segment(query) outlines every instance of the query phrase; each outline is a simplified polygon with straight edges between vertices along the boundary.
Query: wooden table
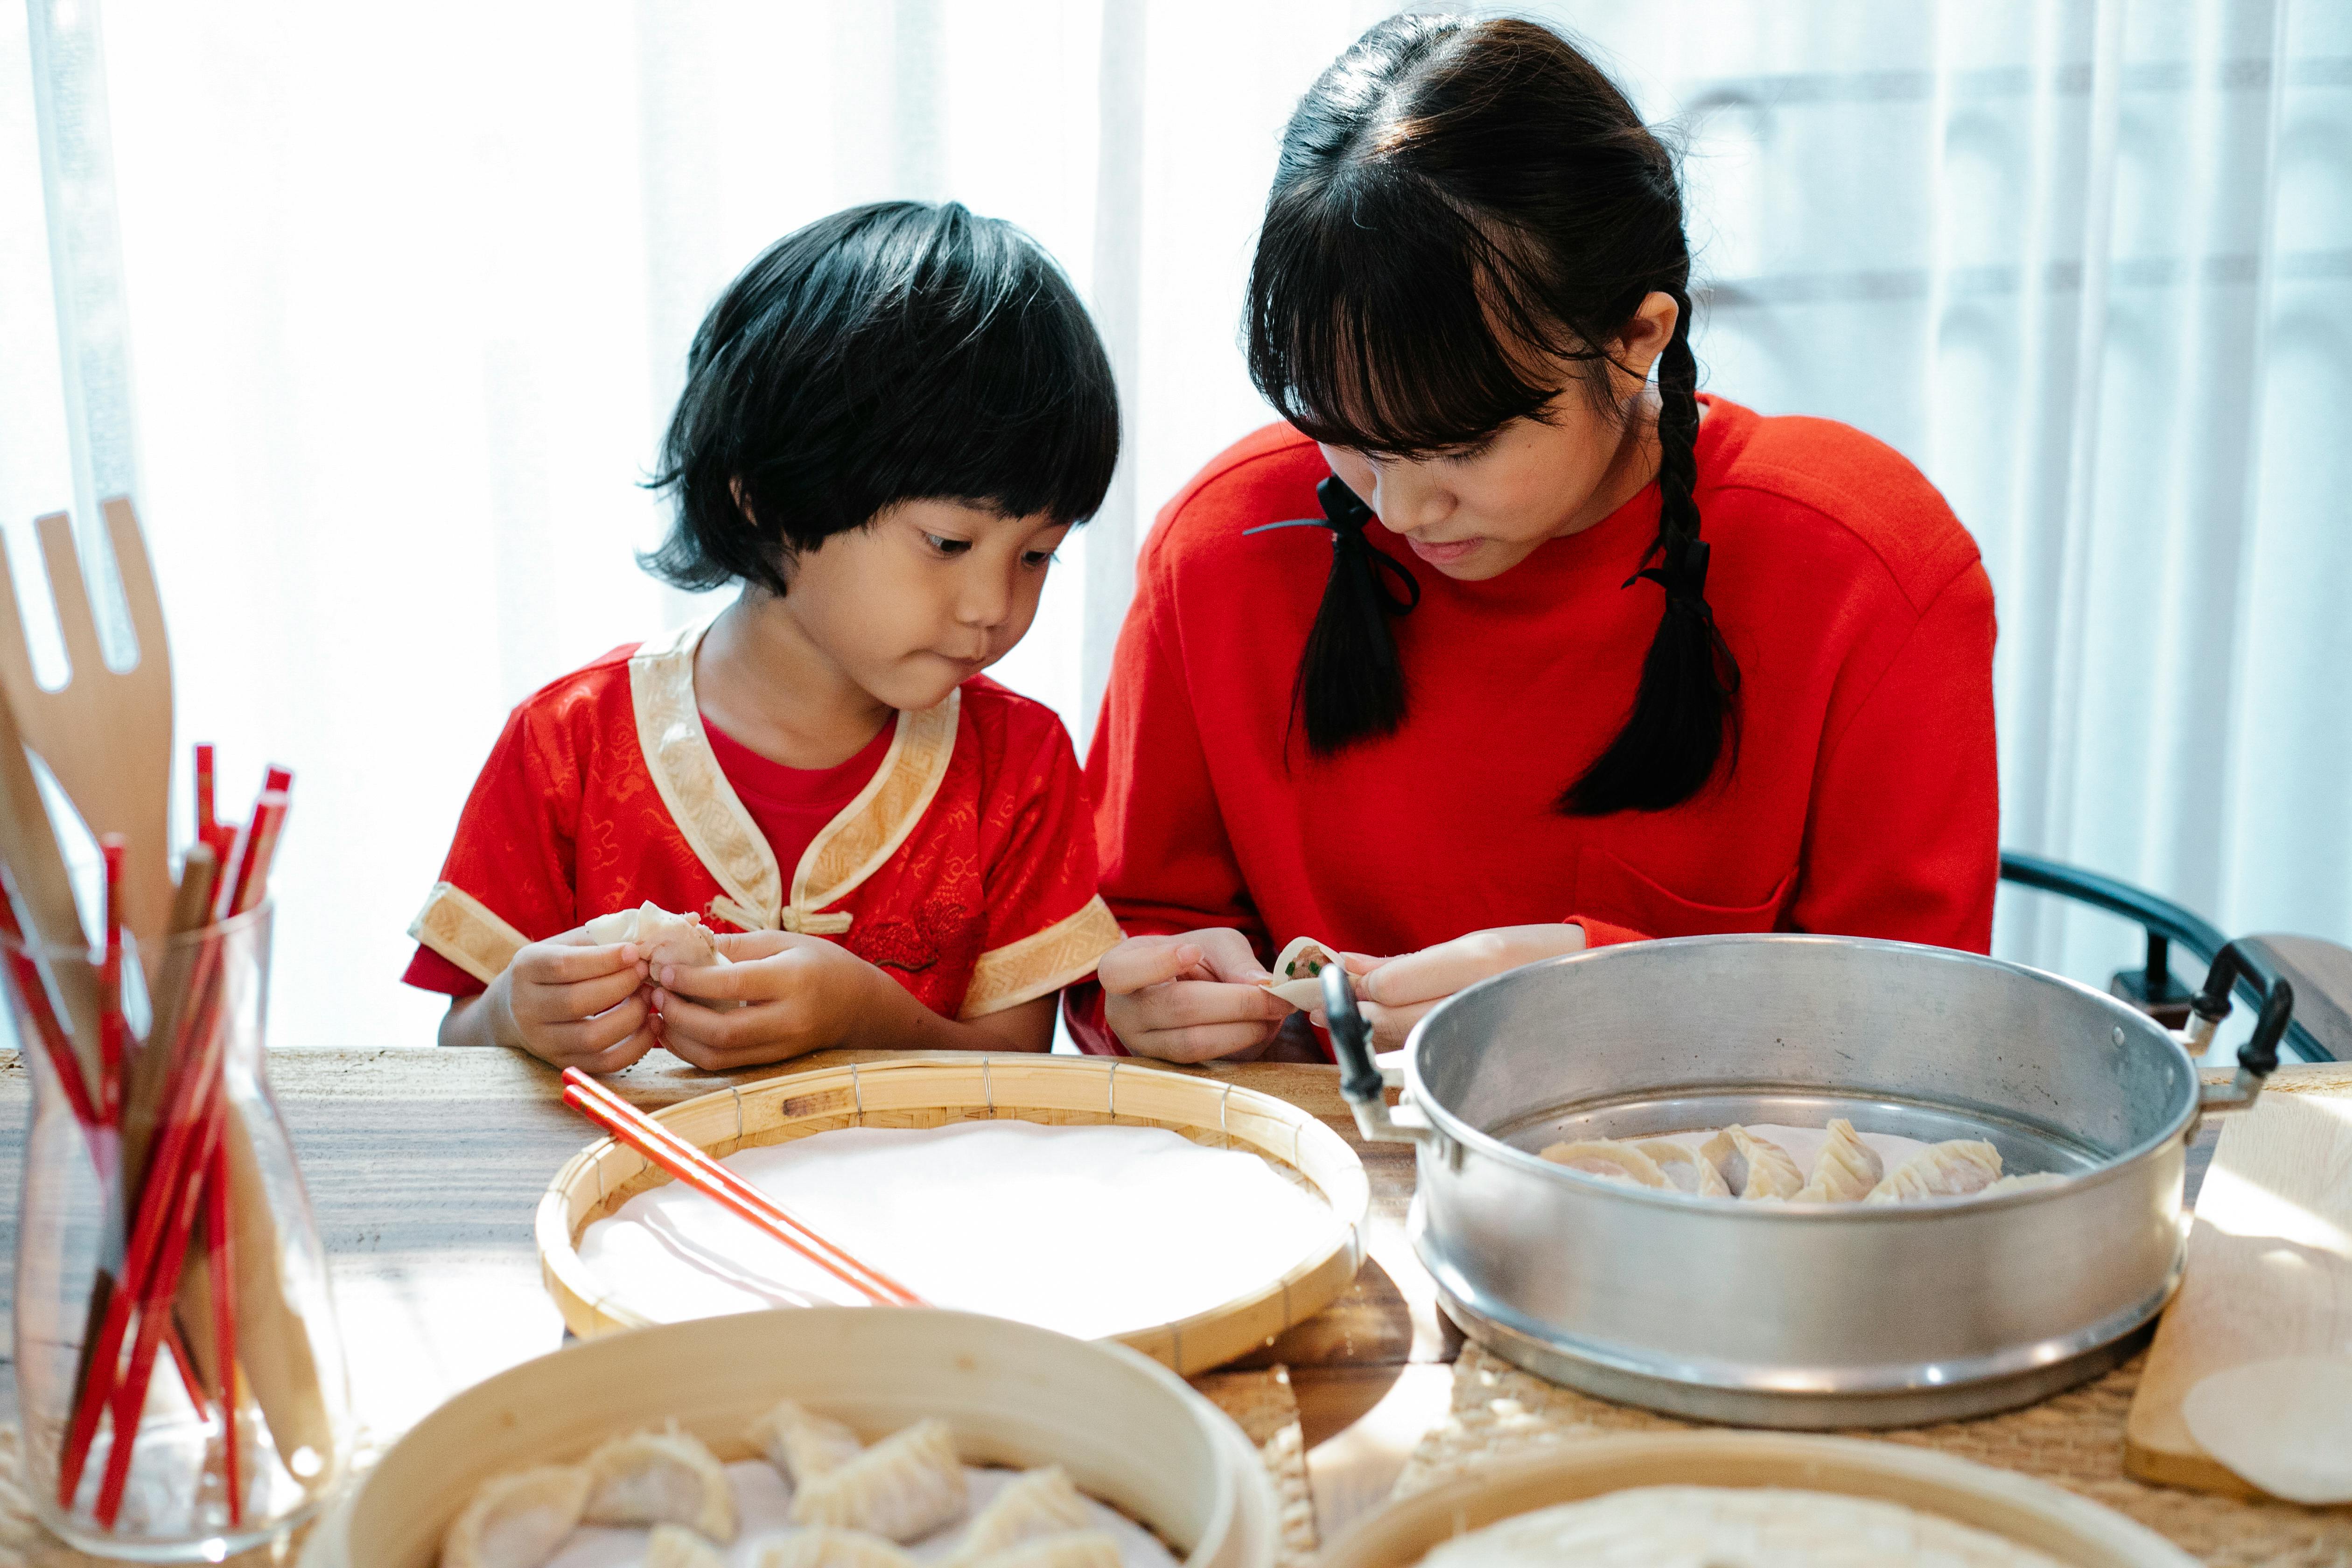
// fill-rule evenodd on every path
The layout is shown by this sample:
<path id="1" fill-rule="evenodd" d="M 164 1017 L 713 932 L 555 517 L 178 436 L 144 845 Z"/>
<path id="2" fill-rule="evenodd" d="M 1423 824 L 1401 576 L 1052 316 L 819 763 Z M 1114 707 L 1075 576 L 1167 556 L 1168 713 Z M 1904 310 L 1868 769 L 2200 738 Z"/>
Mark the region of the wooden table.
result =
<path id="1" fill-rule="evenodd" d="M 591 1138 L 588 1126 L 561 1105 L 556 1074 L 532 1059 L 503 1051 L 294 1049 L 273 1051 L 269 1069 L 310 1185 L 349 1344 L 355 1405 L 373 1437 L 386 1442 L 458 1389 L 560 1344 L 563 1325 L 541 1285 L 530 1230 L 533 1207 L 559 1164 Z M 1351 1289 L 1331 1307 L 1242 1365 L 1287 1365 L 1300 1413 L 1318 1522 L 1326 1540 L 1383 1498 L 1416 1442 L 1446 1414 L 1460 1335 L 1437 1311 L 1433 1286 L 1406 1246 L 1403 1223 L 1414 1177 L 1408 1146 L 1360 1142 L 1330 1068 L 1284 1063 L 1192 1069 L 1266 1091 L 1310 1111 L 1341 1134 L 1364 1162 L 1372 1193 L 1368 1262 Z M 706 1075 L 659 1051 L 614 1081 L 633 1102 L 653 1109 L 720 1088 L 877 1053 L 837 1053 L 737 1076 Z M 16 1170 L 30 1087 L 15 1053 L 0 1051 L 0 1172 Z M 2277 1089 L 2352 1088 L 2352 1067 L 2283 1068 Z M 0 1362 L 0 1419 L 14 1419 L 14 1363 Z M 16 1214 L 0 1204 L 0 1255 L 13 1255 Z M 2191 1194 L 2211 1144 L 2192 1151 Z M 14 1342 L 0 1310 L 0 1353 Z M 0 1309 L 11 1287 L 0 1279 Z"/>

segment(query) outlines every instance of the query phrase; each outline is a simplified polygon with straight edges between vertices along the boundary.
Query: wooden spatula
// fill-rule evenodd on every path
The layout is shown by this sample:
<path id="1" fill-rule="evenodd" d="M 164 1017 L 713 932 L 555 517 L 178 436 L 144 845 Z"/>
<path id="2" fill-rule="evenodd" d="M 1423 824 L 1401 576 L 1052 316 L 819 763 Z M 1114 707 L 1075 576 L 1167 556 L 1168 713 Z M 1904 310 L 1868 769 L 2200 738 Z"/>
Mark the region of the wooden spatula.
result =
<path id="1" fill-rule="evenodd" d="M 37 944 L 58 949 L 87 949 L 89 940 L 79 921 L 70 877 L 39 794 L 5 687 L 0 689 L 0 857 L 24 914 L 25 934 Z M 66 1024 L 93 1104 L 100 1089 L 99 1001 L 93 968 L 83 963 L 48 965 L 48 977 L 57 987 L 67 1010 Z M 0 587 L 5 587 L 5 552 L 0 552 Z M 13 617 L 16 602 L 11 595 L 5 608 Z"/>
<path id="2" fill-rule="evenodd" d="M 93 835 L 121 834 L 127 846 L 122 892 L 127 923 L 135 935 L 151 985 L 157 974 L 174 894 L 168 861 L 168 814 L 173 721 L 171 665 L 160 602 L 140 526 L 129 499 L 117 497 L 103 503 L 108 530 L 137 646 L 137 664 L 119 673 L 105 666 L 68 515 L 42 516 L 37 525 L 70 672 L 68 683 L 54 692 L 41 689 L 35 679 L 13 581 L 0 552 L 0 679 L 26 744 L 41 755 Z"/>

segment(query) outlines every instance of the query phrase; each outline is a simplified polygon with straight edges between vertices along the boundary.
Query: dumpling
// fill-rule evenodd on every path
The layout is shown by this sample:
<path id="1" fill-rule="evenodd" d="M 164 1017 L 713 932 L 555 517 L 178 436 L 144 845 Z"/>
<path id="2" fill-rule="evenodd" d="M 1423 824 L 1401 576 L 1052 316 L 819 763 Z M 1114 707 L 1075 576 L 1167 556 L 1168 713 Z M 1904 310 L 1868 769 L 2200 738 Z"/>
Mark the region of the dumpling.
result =
<path id="1" fill-rule="evenodd" d="M 1875 1203 L 1900 1202 L 1938 1197 L 1968 1195 L 1986 1190 L 2001 1174 L 2001 1159 L 1995 1146 L 1975 1140 L 1951 1140 L 1932 1144 L 1899 1166 L 1870 1191 L 1865 1201 Z"/>
<path id="2" fill-rule="evenodd" d="M 1806 1184 L 1792 1157 L 1777 1144 L 1748 1133 L 1743 1127 L 1734 1125 L 1720 1130 L 1700 1147 L 1699 1157 L 1717 1168 L 1730 1193 L 1742 1199 L 1794 1198 Z"/>
<path id="3" fill-rule="evenodd" d="M 583 1521 L 604 1525 L 650 1525 L 666 1522 L 686 1525 L 715 1542 L 732 1542 L 738 1530 L 733 1492 L 722 1465 L 700 1441 L 689 1435 L 674 1431 L 661 1434 L 642 1433 L 612 1439 L 595 1449 L 584 1462 L 592 1485 Z"/>
<path id="4" fill-rule="evenodd" d="M 916 1541 L 956 1518 L 967 1504 L 967 1484 L 949 1426 L 935 1417 L 917 1423 L 866 1449 L 856 1458 L 796 1489 L 789 1514 L 793 1523 L 830 1525 L 865 1531 L 902 1542 Z"/>
<path id="5" fill-rule="evenodd" d="M 545 1467 L 498 1476 L 483 1483 L 444 1535 L 439 1568 L 540 1568 L 580 1523 L 591 1484 L 590 1473 L 579 1467 Z"/>
<path id="6" fill-rule="evenodd" d="M 810 1413 L 796 1402 L 786 1398 L 750 1428 L 746 1436 L 794 1486 L 802 1486 L 857 1457 L 863 1447 L 854 1432 L 842 1423 Z"/>
<path id="7" fill-rule="evenodd" d="M 1106 1531 L 1091 1530 L 1040 1537 L 972 1560 L 970 1568 L 1121 1568 L 1122 1557 L 1118 1542 Z"/>
<path id="8" fill-rule="evenodd" d="M 1296 1008 L 1309 1009 L 1320 1005 L 1322 996 L 1319 976 L 1322 970 L 1339 961 L 1338 950 L 1316 939 L 1299 936 L 1288 942 L 1276 959 L 1270 976 L 1258 984 Z"/>
<path id="9" fill-rule="evenodd" d="M 1664 1138 L 1633 1142 L 1632 1147 L 1652 1158 L 1673 1188 L 1681 1192 L 1706 1196 L 1731 1196 L 1730 1191 L 1721 1173 L 1711 1163 L 1702 1160 L 1686 1145 Z"/>
<path id="10" fill-rule="evenodd" d="M 725 1557 L 698 1533 L 677 1524 L 664 1522 L 653 1528 L 641 1568 L 727 1568 Z"/>
<path id="11" fill-rule="evenodd" d="M 1794 1200 L 1802 1203 L 1849 1203 L 1862 1200 L 1877 1185 L 1884 1173 L 1884 1163 L 1877 1152 L 1861 1139 L 1848 1120 L 1837 1117 L 1828 1122 L 1828 1136 L 1816 1156 L 1812 1171 Z"/>
<path id="12" fill-rule="evenodd" d="M 1672 1184 L 1654 1159 L 1633 1144 L 1605 1140 L 1559 1142 L 1540 1150 L 1540 1158 L 1588 1174 L 1620 1183 L 1654 1188 L 1667 1188 Z"/>
<path id="13" fill-rule="evenodd" d="M 649 901 L 634 910 L 618 911 L 590 920 L 584 927 L 587 935 L 598 943 L 634 942 L 641 948 L 648 963 L 694 967 L 729 963 L 717 948 L 713 936 L 696 915 L 672 913 Z"/>
<path id="14" fill-rule="evenodd" d="M 1085 1499 L 1060 1466 L 1024 1473 L 981 1510 L 948 1560 L 950 1564 L 961 1564 L 1034 1538 L 1082 1529 L 1090 1517 Z"/>
<path id="15" fill-rule="evenodd" d="M 2066 1179 L 2059 1173 L 2048 1171 L 2001 1176 L 1985 1187 L 1976 1195 L 1990 1196 L 2057 1185 Z"/>
<path id="16" fill-rule="evenodd" d="M 901 1548 L 877 1536 L 854 1530 L 821 1526 L 801 1530 L 760 1546 L 752 1568 L 915 1568 L 916 1559 Z"/>

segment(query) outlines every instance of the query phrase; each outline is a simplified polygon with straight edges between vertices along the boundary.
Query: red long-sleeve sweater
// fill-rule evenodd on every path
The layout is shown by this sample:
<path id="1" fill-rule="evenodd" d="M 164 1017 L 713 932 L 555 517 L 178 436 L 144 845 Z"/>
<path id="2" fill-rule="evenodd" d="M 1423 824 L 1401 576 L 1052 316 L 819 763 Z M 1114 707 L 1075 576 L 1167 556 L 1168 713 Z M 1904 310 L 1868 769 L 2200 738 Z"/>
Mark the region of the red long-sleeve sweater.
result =
<path id="1" fill-rule="evenodd" d="M 1696 452 L 1709 601 L 1742 672 L 1737 764 L 1694 798 L 1664 812 L 1564 817 L 1552 800 L 1611 741 L 1628 711 L 1663 602 L 1654 583 L 1625 584 L 1654 539 L 1659 502 L 1654 484 L 1595 527 L 1546 544 L 1498 578 L 1457 583 L 1422 563 L 1376 521 L 1367 539 L 1412 568 L 1423 586 L 1420 607 L 1393 620 L 1408 685 L 1409 716 L 1398 732 L 1314 759 L 1290 720 L 1294 671 L 1329 566 L 1329 533 L 1316 528 L 1243 533 L 1264 521 L 1321 516 L 1313 488 L 1328 471 L 1314 444 L 1284 425 L 1249 436 L 1209 464 L 1162 511 L 1147 543 L 1087 766 L 1106 900 L 1129 935 L 1236 925 L 1267 955 L 1302 932 L 1370 954 L 1401 954 L 1481 928 L 1575 919 L 1592 942 L 1778 929 L 1885 937 L 1981 951 L 1988 947 L 1998 866 L 1992 593 L 1974 543 L 1937 491 L 1901 455 L 1847 426 L 1811 418 L 1773 417 L 1710 397 Z M 1072 1029 L 1087 1050 L 1118 1051 L 1091 984 L 1071 996 Z"/>

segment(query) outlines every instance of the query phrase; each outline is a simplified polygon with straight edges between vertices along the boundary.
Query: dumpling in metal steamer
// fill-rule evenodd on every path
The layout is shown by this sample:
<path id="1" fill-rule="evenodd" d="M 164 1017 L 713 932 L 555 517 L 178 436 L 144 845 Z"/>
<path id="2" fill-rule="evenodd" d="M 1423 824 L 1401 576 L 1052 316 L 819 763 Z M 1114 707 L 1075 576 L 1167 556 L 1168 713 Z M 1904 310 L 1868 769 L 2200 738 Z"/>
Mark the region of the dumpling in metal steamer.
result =
<path id="1" fill-rule="evenodd" d="M 966 1480 L 948 1423 L 930 1417 L 903 1430 L 863 1451 L 858 1457 L 796 1489 L 789 1517 L 794 1524 L 836 1526 L 866 1531 L 903 1543 L 917 1541 L 961 1514 L 969 1497 Z"/>
<path id="2" fill-rule="evenodd" d="M 1663 1189 L 1673 1185 L 1654 1157 L 1633 1145 L 1606 1139 L 1560 1142 L 1541 1149 L 1539 1158 L 1570 1169 L 1618 1183 Z"/>
<path id="3" fill-rule="evenodd" d="M 656 1525 L 648 1539 L 641 1568 L 728 1568 L 724 1555 L 698 1533 L 673 1522 Z"/>
<path id="4" fill-rule="evenodd" d="M 439 1568 L 540 1568 L 580 1523 L 592 1482 L 584 1468 L 565 1466 L 533 1468 L 495 1477 L 483 1483 L 444 1534 Z"/>
<path id="5" fill-rule="evenodd" d="M 1794 1197 L 1800 1203 L 1848 1203 L 1861 1201 L 1877 1185 L 1884 1174 L 1884 1163 L 1877 1152 L 1861 1139 L 1848 1120 L 1835 1117 L 1828 1122 L 1828 1135 L 1817 1155 L 1806 1184 Z"/>
<path id="6" fill-rule="evenodd" d="M 1751 1134 L 1742 1126 L 1731 1125 L 1717 1131 L 1700 1147 L 1699 1157 L 1717 1168 L 1731 1194 L 1745 1200 L 1794 1198 L 1806 1183 L 1792 1157 L 1776 1143 Z"/>
<path id="7" fill-rule="evenodd" d="M 1117 1540 L 1102 1531 L 1081 1531 L 1040 1537 L 973 1560 L 970 1568 L 1121 1568 L 1122 1557 Z"/>
<path id="8" fill-rule="evenodd" d="M 1086 1500 L 1061 1466 L 1029 1471 L 1007 1486 L 980 1510 L 947 1560 L 951 1568 L 960 1568 L 981 1558 L 1036 1538 L 1084 1529 L 1089 1518 Z"/>
<path id="9" fill-rule="evenodd" d="M 1731 1197 L 1732 1194 L 1721 1173 L 1713 1163 L 1699 1158 L 1689 1147 L 1670 1139 L 1635 1140 L 1631 1146 L 1653 1159 L 1673 1189 L 1697 1196 Z"/>
<path id="10" fill-rule="evenodd" d="M 853 1530 L 822 1526 L 800 1530 L 775 1541 L 762 1543 L 753 1560 L 753 1568 L 915 1568 L 917 1559 L 898 1546 L 873 1535 Z"/>
<path id="11" fill-rule="evenodd" d="M 681 1524 L 718 1542 L 732 1542 L 738 1528 L 733 1491 L 723 1467 L 708 1447 L 691 1435 L 673 1430 L 666 1433 L 641 1433 L 612 1439 L 592 1452 L 584 1464 L 592 1483 L 583 1522 L 605 1525 Z"/>
<path id="12" fill-rule="evenodd" d="M 1996 1147 L 1979 1140 L 1951 1140 L 1931 1144 L 1889 1173 L 1868 1194 L 1865 1202 L 1886 1203 L 1968 1195 L 1984 1191 L 2001 1176 L 2001 1158 Z"/>
<path id="13" fill-rule="evenodd" d="M 789 1397 L 782 1401 L 747 1430 L 746 1437 L 797 1488 L 855 1459 L 864 1449 L 854 1431 L 843 1423 L 813 1414 Z"/>

